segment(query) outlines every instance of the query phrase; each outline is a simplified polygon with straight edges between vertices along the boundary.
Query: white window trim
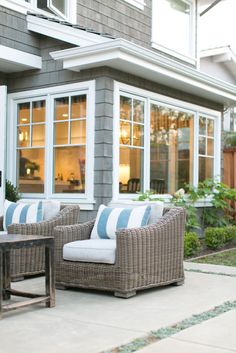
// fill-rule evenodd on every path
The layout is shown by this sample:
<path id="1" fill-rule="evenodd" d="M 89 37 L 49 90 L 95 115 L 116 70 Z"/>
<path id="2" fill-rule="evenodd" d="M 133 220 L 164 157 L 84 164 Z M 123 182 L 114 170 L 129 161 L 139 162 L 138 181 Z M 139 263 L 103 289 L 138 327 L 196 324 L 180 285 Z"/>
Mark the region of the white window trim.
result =
<path id="1" fill-rule="evenodd" d="M 0 98 L 1 102 L 0 109 L 0 128 L 1 134 L 0 155 L 0 168 L 1 176 L 0 197 L 0 215 L 4 214 L 3 213 L 3 206 L 5 198 L 5 166 L 6 154 L 5 156 L 6 148 L 6 131 L 7 111 L 7 86 L 1 85 L 0 86 Z"/>
<path id="2" fill-rule="evenodd" d="M 197 65 L 196 48 L 196 7 L 195 0 L 184 0 L 184 1 L 192 6 L 191 20 L 191 24 L 190 26 L 192 30 L 191 35 L 190 33 L 189 47 L 192 53 L 192 55 L 191 56 L 187 56 L 176 51 L 171 48 L 166 47 L 158 43 L 154 38 L 155 38 L 154 33 L 154 23 L 155 23 L 157 19 L 154 15 L 154 9 L 155 5 L 153 0 L 152 5 L 152 33 L 151 44 L 153 48 L 158 50 L 171 56 L 173 56 L 181 60 L 191 64 L 195 66 Z"/>
<path id="3" fill-rule="evenodd" d="M 49 128 L 46 129 L 45 146 L 45 152 L 47 148 L 47 153 L 45 153 L 45 187 L 44 194 L 23 194 L 23 198 L 32 199 L 42 199 L 46 198 L 62 200 L 64 202 L 79 202 L 83 204 L 83 209 L 93 209 L 94 202 L 94 134 L 95 98 L 95 80 L 84 82 L 47 88 L 9 94 L 8 97 L 9 116 L 7 128 L 7 150 L 8 160 L 12 161 L 7 166 L 7 178 L 14 184 L 16 184 L 16 148 L 17 134 L 16 109 L 17 103 L 31 99 L 46 99 L 46 125 L 50 124 Z M 52 103 L 56 95 L 69 94 L 75 94 L 87 94 L 87 109 L 86 132 L 87 139 L 86 142 L 86 169 L 85 173 L 86 177 L 86 189 L 84 194 L 75 193 L 68 196 L 68 194 L 60 194 L 52 193 L 51 189 L 52 183 L 52 144 L 49 142 L 53 140 L 52 132 L 53 134 L 53 110 L 53 104 Z"/>
<path id="4" fill-rule="evenodd" d="M 145 166 L 150 158 L 148 137 L 150 124 L 148 121 L 150 102 L 155 101 L 155 103 L 165 104 L 167 106 L 173 106 L 179 109 L 192 113 L 194 116 L 194 150 L 193 163 L 194 167 L 193 174 L 193 185 L 197 187 L 198 181 L 198 123 L 199 115 L 204 115 L 210 118 L 214 118 L 215 123 L 214 148 L 214 177 L 218 180 L 220 180 L 221 170 L 221 139 L 216 137 L 221 136 L 221 114 L 220 112 L 197 105 L 172 98 L 125 84 L 115 81 L 114 86 L 113 131 L 113 197 L 112 201 L 115 201 L 125 199 L 133 199 L 137 196 L 134 194 L 119 194 L 119 158 L 120 160 L 119 151 L 119 127 L 119 112 L 120 108 L 119 103 L 121 94 L 141 97 L 146 99 L 145 120 L 144 134 L 145 138 L 144 154 Z M 144 181 L 144 190 L 148 190 L 151 188 L 148 186 L 149 176 L 149 171 L 145 170 Z M 163 200 L 168 201 L 172 197 L 168 194 L 159 195 Z"/>
<path id="5" fill-rule="evenodd" d="M 74 24 L 76 24 L 77 20 L 76 16 L 77 12 L 77 4 L 76 0 L 70 0 L 66 2 L 70 5 L 67 9 L 68 13 L 65 17 L 62 13 L 60 17 L 58 17 L 56 13 L 54 14 L 51 13 L 37 8 L 35 0 L 32 0 L 31 3 L 27 3 L 23 1 L 19 0 L 0 0 L 0 6 L 3 6 L 12 10 L 25 14 L 29 11 L 40 14 L 43 14 L 48 17 L 55 18 L 59 18 L 61 19 L 62 17 L 68 21 Z M 57 13 L 59 13 L 58 10 Z"/>
<path id="6" fill-rule="evenodd" d="M 144 10 L 144 8 L 146 4 L 144 0 L 123 0 L 130 4 L 136 7 L 141 10 Z"/>

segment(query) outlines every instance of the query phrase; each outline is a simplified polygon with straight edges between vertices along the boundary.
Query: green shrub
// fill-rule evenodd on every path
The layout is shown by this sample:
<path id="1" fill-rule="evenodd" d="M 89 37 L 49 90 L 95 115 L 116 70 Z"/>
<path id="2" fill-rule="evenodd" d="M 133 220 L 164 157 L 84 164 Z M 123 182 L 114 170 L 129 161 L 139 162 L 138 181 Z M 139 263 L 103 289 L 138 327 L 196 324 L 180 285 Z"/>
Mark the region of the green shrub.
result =
<path id="1" fill-rule="evenodd" d="M 229 227 L 225 227 L 224 230 L 225 238 L 225 242 L 229 242 L 233 240 L 234 239 L 236 239 L 236 226 L 231 226 Z"/>
<path id="2" fill-rule="evenodd" d="M 185 232 L 184 239 L 184 257 L 187 257 L 196 254 L 200 249 L 200 242 L 198 236 L 195 232 Z"/>
<path id="3" fill-rule="evenodd" d="M 19 200 L 20 198 L 20 194 L 17 187 L 14 186 L 10 181 L 6 180 L 5 189 L 5 198 L 9 201 L 15 202 Z"/>
<path id="4" fill-rule="evenodd" d="M 223 246 L 226 240 L 225 233 L 225 229 L 227 229 L 223 227 L 217 228 L 214 228 L 210 227 L 205 230 L 205 244 L 211 249 L 217 249 Z"/>

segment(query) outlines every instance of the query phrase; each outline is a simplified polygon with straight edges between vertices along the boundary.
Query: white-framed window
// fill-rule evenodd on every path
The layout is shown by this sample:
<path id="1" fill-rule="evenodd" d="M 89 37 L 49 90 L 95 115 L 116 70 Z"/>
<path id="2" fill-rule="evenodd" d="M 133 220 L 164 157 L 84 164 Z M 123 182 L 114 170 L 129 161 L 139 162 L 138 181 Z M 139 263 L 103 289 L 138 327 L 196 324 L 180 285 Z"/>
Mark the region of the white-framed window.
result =
<path id="1" fill-rule="evenodd" d="M 26 14 L 28 10 L 44 14 L 50 17 L 58 17 L 66 20 L 72 23 L 76 23 L 76 7 L 77 5 L 76 0 L 32 0 L 0 0 L 0 5 L 1 5 Z"/>
<path id="2" fill-rule="evenodd" d="M 18 186 L 23 198 L 55 198 L 65 200 L 81 199 L 88 203 L 93 203 L 94 124 L 95 98 L 95 81 L 86 82 L 12 94 L 9 94 L 9 108 L 10 118 L 8 124 L 8 160 L 12 161 L 7 166 L 7 177 Z"/>
<path id="3" fill-rule="evenodd" d="M 135 192 L 152 190 L 157 194 L 165 196 L 172 194 L 187 183 L 195 186 L 206 178 L 219 178 L 220 174 L 221 116 L 219 112 L 140 89 L 116 82 L 115 86 L 114 123 L 114 136 L 113 199 L 134 197 Z"/>
<path id="4" fill-rule="evenodd" d="M 144 6 L 146 5 L 144 0 L 123 0 L 125 1 L 133 6 L 134 6 L 141 10 L 144 10 Z"/>
<path id="5" fill-rule="evenodd" d="M 156 0 L 152 2 L 152 46 L 157 49 L 166 53 L 193 64 L 196 64 L 196 42 L 195 37 L 196 13 L 195 0 Z"/>

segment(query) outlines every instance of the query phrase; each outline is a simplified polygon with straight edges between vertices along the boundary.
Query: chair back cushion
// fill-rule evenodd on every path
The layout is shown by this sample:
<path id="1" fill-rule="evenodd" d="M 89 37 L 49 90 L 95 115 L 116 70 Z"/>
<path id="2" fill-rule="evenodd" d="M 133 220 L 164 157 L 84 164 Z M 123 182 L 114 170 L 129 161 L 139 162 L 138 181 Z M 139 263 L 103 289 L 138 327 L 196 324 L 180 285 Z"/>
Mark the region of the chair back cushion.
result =
<path id="1" fill-rule="evenodd" d="M 107 207 L 103 205 L 100 205 L 98 212 L 93 229 L 91 233 L 91 239 L 99 238 L 104 239 L 114 239 L 116 235 L 115 233 L 118 229 L 127 228 L 134 228 L 143 226 L 147 225 L 151 210 L 151 206 L 142 206 L 134 208 L 117 208 Z"/>
<path id="2" fill-rule="evenodd" d="M 42 201 L 35 203 L 31 204 L 27 203 L 16 203 L 5 200 L 4 205 L 4 213 L 3 228 L 6 232 L 8 226 L 14 223 L 33 223 L 37 222 L 42 221 L 43 217 L 42 206 Z"/>
<path id="3" fill-rule="evenodd" d="M 60 205 L 60 201 L 54 200 L 43 200 L 43 220 L 49 220 L 56 216 L 59 213 L 61 204 Z"/>
<path id="4" fill-rule="evenodd" d="M 120 200 L 118 201 L 112 201 L 107 205 L 110 207 L 118 207 L 133 208 L 140 207 L 140 205 L 147 206 L 147 205 L 151 206 L 151 211 L 150 216 L 148 222 L 148 224 L 152 224 L 155 223 L 162 217 L 164 208 L 164 202 L 160 201 L 146 201 L 126 200 Z"/>

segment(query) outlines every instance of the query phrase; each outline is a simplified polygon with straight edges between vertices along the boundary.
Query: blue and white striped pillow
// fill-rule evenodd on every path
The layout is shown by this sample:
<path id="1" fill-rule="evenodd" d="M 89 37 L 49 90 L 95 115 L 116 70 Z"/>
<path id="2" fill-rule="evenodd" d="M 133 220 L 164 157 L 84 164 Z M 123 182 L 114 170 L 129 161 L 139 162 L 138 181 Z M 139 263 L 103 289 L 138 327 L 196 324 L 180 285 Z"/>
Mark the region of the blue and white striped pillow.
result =
<path id="1" fill-rule="evenodd" d="M 115 239 L 115 233 L 118 229 L 125 228 L 133 228 L 147 225 L 150 216 L 151 208 L 150 206 L 142 206 L 134 208 L 115 208 L 107 207 L 103 205 L 100 205 L 94 226 L 91 235 L 92 239 L 98 238 L 105 239 Z"/>
<path id="2" fill-rule="evenodd" d="M 33 223 L 37 222 L 42 221 L 43 218 L 42 201 L 31 204 L 27 203 L 16 203 L 5 200 L 4 205 L 4 215 L 3 226 L 4 230 L 7 230 L 7 228 L 10 224 L 15 223 Z"/>

